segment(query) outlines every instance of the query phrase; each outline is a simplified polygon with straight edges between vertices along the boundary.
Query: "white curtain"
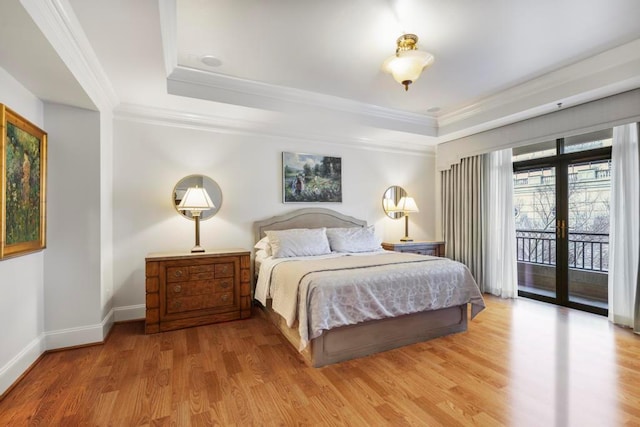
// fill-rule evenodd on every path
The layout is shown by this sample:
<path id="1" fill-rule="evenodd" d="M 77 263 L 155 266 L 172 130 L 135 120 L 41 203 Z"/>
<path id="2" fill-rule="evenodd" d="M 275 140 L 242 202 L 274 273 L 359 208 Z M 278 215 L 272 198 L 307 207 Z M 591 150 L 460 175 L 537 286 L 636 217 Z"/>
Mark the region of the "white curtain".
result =
<path id="1" fill-rule="evenodd" d="M 481 290 L 483 290 L 483 245 L 482 241 L 483 205 L 482 188 L 483 184 L 484 166 L 483 155 L 463 158 L 460 163 L 452 166 L 449 170 L 443 171 L 441 175 L 442 218 L 443 232 L 447 257 L 463 263 L 467 266 L 477 282 Z"/>
<path id="2" fill-rule="evenodd" d="M 485 155 L 485 183 L 484 187 L 486 212 L 485 219 L 485 231 L 484 242 L 485 246 L 484 291 L 505 298 L 518 298 L 515 220 L 513 204 L 513 170 L 511 149 L 505 149 Z"/>
<path id="3" fill-rule="evenodd" d="M 638 284 L 639 250 L 640 233 L 639 226 L 640 210 L 639 206 L 640 190 L 640 177 L 638 139 L 638 124 L 633 124 L 615 127 L 613 131 L 612 156 L 612 181 L 610 211 L 610 235 L 608 287 L 609 291 L 609 320 L 617 324 L 633 327 L 636 333 L 640 333 L 640 322 Z"/>

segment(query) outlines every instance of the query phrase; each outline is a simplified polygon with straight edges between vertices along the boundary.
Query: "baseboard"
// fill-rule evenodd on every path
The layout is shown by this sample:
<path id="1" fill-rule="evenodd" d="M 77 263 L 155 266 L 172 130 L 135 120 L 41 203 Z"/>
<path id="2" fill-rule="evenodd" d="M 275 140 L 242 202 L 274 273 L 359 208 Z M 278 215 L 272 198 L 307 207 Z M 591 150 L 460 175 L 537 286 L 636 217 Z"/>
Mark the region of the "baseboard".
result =
<path id="1" fill-rule="evenodd" d="M 144 303 L 136 305 L 117 307 L 113 309 L 115 322 L 123 322 L 133 320 L 138 320 L 146 318 L 146 307 Z"/>
<path id="2" fill-rule="evenodd" d="M 100 324 L 62 330 L 53 331 L 45 333 L 46 339 L 46 350 L 52 350 L 83 345 L 99 343 L 103 342 L 109 333 L 114 323 L 127 321 L 144 319 L 146 314 L 146 307 L 144 303 L 137 305 L 125 306 L 112 308 Z"/>
<path id="3" fill-rule="evenodd" d="M 45 332 L 45 343 L 46 350 L 52 350 L 69 347 L 74 347 L 89 344 L 102 342 L 104 338 L 103 331 L 103 323 L 86 326 Z"/>
<path id="4" fill-rule="evenodd" d="M 7 392 L 25 375 L 45 351 L 45 335 L 43 334 L 33 340 L 17 355 L 0 369 L 0 401 L 4 397 Z"/>
<path id="5" fill-rule="evenodd" d="M 114 322 L 114 312 L 113 307 L 109 312 L 104 318 L 101 324 L 102 326 L 102 341 L 104 342 L 106 338 L 109 334 L 112 329 Z"/>
<path id="6" fill-rule="evenodd" d="M 68 349 L 90 345 L 103 343 L 112 328 L 119 309 L 112 309 L 99 324 L 46 332 L 35 339 L 8 363 L 0 369 L 0 401 L 20 381 L 43 355 L 51 351 Z M 123 309 L 134 308 L 138 310 L 139 306 L 130 306 Z M 133 317 L 134 312 L 123 310 Z M 141 305 L 143 314 L 145 306 Z"/>

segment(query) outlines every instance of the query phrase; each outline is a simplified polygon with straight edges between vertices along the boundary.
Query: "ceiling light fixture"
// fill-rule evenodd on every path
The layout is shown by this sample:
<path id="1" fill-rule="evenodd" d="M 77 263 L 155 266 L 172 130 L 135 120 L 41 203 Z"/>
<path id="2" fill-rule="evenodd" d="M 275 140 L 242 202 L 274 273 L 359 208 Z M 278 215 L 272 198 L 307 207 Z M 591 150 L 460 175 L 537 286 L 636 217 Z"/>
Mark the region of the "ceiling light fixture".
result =
<path id="1" fill-rule="evenodd" d="M 382 66 L 383 71 L 391 74 L 396 81 L 404 86 L 406 91 L 408 91 L 408 86 L 420 77 L 421 72 L 428 67 L 434 62 L 434 56 L 427 52 L 419 51 L 417 48 L 418 37 L 413 34 L 404 34 L 397 39 L 397 45 L 396 54 L 385 61 Z"/>

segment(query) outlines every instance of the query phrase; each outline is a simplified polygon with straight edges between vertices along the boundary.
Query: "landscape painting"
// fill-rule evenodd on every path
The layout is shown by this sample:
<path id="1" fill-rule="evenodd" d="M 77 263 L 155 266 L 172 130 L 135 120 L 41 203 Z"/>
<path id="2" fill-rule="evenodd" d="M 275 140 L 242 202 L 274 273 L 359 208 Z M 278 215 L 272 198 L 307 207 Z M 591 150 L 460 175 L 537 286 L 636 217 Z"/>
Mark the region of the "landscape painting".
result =
<path id="1" fill-rule="evenodd" d="M 283 203 L 312 202 L 342 202 L 342 194 L 341 177 L 342 171 L 341 158 L 312 154 L 283 152 Z"/>
<path id="2" fill-rule="evenodd" d="M 46 133 L 19 115 L 0 103 L 0 112 L 2 128 L 2 137 L 0 146 L 1 164 L 2 204 L 0 258 L 16 256 L 43 249 L 45 245 L 45 235 L 46 221 L 45 202 L 47 137 Z"/>

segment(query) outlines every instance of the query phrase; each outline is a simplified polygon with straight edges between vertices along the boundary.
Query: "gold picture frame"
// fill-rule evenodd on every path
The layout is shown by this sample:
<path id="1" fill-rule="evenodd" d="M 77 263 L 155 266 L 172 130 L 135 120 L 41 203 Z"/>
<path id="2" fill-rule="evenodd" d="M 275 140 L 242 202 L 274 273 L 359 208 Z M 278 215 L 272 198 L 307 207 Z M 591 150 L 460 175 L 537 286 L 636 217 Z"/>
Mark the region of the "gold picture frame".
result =
<path id="1" fill-rule="evenodd" d="M 46 245 L 46 184 L 47 162 L 47 133 L 4 105 L 0 103 L 0 124 L 1 128 L 0 145 L 0 227 L 0 259 L 23 255 L 44 249 Z"/>
<path id="2" fill-rule="evenodd" d="M 302 153 L 282 152 L 282 189 L 283 203 L 308 203 L 323 202 L 342 203 L 342 157 Z"/>

